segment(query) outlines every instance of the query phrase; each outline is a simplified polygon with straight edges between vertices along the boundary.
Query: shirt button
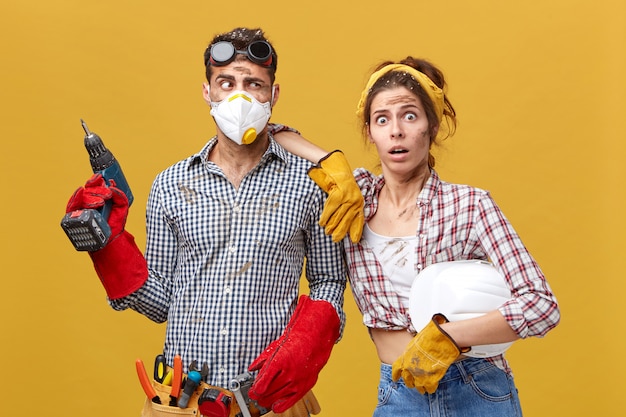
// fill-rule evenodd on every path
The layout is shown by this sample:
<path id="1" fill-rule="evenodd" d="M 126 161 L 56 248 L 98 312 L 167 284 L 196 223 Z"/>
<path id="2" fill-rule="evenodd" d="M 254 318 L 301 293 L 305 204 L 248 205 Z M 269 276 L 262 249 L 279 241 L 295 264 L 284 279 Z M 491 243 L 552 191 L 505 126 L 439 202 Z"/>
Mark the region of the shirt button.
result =
<path id="1" fill-rule="evenodd" d="M 418 270 L 421 270 L 422 268 L 422 264 L 418 264 L 417 266 Z"/>
<path id="2" fill-rule="evenodd" d="M 237 213 L 241 212 L 241 209 L 240 204 L 239 206 L 238 204 L 234 206 L 233 209 L 234 212 Z"/>
<path id="3" fill-rule="evenodd" d="M 230 294 L 231 292 L 231 291 L 230 287 L 226 287 L 224 291 L 225 294 Z"/>
<path id="4" fill-rule="evenodd" d="M 218 373 L 223 373 L 225 372 L 225 368 L 224 367 L 220 367 L 218 371 L 220 372 Z"/>
<path id="5" fill-rule="evenodd" d="M 236 247 L 234 246 L 230 246 L 228 250 L 232 253 L 235 253 L 236 251 Z"/>
<path id="6" fill-rule="evenodd" d="M 226 335 L 228 333 L 226 328 L 222 328 L 220 332 L 222 335 Z"/>

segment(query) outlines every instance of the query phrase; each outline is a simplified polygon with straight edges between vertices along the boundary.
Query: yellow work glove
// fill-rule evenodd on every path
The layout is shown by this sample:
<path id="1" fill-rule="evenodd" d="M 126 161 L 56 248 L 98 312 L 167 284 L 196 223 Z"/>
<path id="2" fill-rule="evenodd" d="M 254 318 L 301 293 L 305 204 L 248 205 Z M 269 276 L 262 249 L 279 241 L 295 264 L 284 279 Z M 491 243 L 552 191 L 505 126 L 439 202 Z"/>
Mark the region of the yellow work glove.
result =
<path id="1" fill-rule="evenodd" d="M 364 201 L 360 190 L 354 178 L 350 167 L 342 151 L 337 150 L 330 153 L 320 160 L 317 165 L 310 168 L 308 174 L 328 195 L 319 223 L 324 228 L 327 235 L 332 235 L 333 241 L 338 242 L 348 233 L 352 242 L 356 243 L 360 241 L 364 224 L 364 217 L 363 213 Z"/>
<path id="2" fill-rule="evenodd" d="M 423 395 L 426 391 L 430 394 L 435 392 L 441 379 L 445 374 L 450 366 L 459 356 L 462 351 L 450 336 L 441 329 L 440 325 L 449 321 L 441 314 L 435 314 L 430 322 L 411 341 L 403 354 L 392 365 L 392 380 L 397 381 L 401 376 L 407 387 L 415 388 Z"/>

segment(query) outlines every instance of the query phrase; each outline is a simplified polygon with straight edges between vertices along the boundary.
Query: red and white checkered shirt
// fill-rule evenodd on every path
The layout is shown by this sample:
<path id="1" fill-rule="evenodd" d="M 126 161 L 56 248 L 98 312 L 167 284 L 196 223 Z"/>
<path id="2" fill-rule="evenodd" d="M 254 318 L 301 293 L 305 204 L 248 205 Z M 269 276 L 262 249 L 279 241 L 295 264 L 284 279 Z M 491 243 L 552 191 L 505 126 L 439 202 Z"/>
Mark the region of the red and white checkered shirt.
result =
<path id="1" fill-rule="evenodd" d="M 558 324 L 560 317 L 558 304 L 541 270 L 522 242 L 520 238 L 487 191 L 465 185 L 451 184 L 440 180 L 436 172 L 431 170 L 431 174 L 417 199 L 420 219 L 416 233 L 418 240 L 415 268 L 416 275 L 430 264 L 449 261 L 474 259 L 489 260 L 504 275 L 513 297 L 498 309 L 521 339 L 532 336 L 543 336 Z M 372 250 L 364 240 L 355 245 L 347 238 L 343 241 L 346 254 L 352 291 L 366 327 L 393 330 L 406 329 L 415 333 L 406 307 L 401 302 Z M 384 178 L 361 168 L 354 171 L 355 178 L 361 189 L 365 202 L 364 213 L 366 222 L 376 213 L 379 193 L 384 184 Z M 502 355 L 489 359 L 505 371 L 511 372 Z"/>

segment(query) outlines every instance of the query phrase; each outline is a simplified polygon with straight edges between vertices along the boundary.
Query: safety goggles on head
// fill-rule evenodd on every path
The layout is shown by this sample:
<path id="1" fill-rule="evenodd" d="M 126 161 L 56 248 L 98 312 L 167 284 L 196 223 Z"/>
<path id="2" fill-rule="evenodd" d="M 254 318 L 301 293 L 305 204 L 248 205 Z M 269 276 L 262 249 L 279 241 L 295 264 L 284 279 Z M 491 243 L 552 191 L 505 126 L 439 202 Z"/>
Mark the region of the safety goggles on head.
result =
<path id="1" fill-rule="evenodd" d="M 208 57 L 205 56 L 205 64 L 215 66 L 225 66 L 232 62 L 235 58 L 236 54 L 245 54 L 251 62 L 266 67 L 276 68 L 276 64 L 271 45 L 267 41 L 258 40 L 249 44 L 245 50 L 237 50 L 231 42 L 227 41 L 220 41 L 210 46 Z"/>

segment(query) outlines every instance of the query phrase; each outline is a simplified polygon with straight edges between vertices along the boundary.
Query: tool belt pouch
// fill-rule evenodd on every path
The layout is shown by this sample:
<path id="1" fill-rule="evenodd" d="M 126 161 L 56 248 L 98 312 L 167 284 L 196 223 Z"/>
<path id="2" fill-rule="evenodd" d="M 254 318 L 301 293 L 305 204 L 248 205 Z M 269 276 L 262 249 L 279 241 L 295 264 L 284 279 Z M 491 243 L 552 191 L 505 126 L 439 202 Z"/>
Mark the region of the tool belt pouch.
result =
<path id="1" fill-rule="evenodd" d="M 199 416 L 197 409 L 191 408 L 187 408 L 183 409 L 176 406 L 170 406 L 161 404 L 157 404 L 147 399 L 144 405 L 141 416 L 144 417 L 157 417 L 180 416 Z"/>
<path id="2" fill-rule="evenodd" d="M 277 414 L 271 412 L 262 417 L 309 417 L 312 415 L 316 415 L 320 413 L 321 409 L 313 391 L 309 391 L 304 397 L 293 406 L 287 410 L 283 413 Z"/>
<path id="3" fill-rule="evenodd" d="M 171 386 L 161 384 L 153 380 L 152 383 L 156 393 L 160 400 L 160 404 L 154 402 L 149 399 L 145 401 L 141 416 L 144 417 L 158 417 L 181 416 L 202 416 L 199 410 L 198 402 L 202 393 L 206 390 L 218 391 L 222 393 L 221 398 L 225 398 L 229 402 L 230 410 L 224 417 L 236 417 L 241 411 L 235 400 L 233 394 L 229 391 L 218 387 L 210 386 L 202 381 L 190 397 L 186 408 L 181 408 L 177 405 L 170 405 L 170 399 Z"/>
<path id="4" fill-rule="evenodd" d="M 170 406 L 170 398 L 171 386 L 164 385 L 152 380 L 152 384 L 156 393 L 160 399 L 161 404 L 157 404 L 149 399 L 145 401 L 141 416 L 144 417 L 157 417 L 180 416 L 199 416 L 197 409 L 197 390 L 190 398 L 189 403 L 187 408 L 181 408 L 176 405 Z"/>
<path id="5" fill-rule="evenodd" d="M 141 417 L 160 417 L 183 416 L 194 416 L 199 417 L 203 416 L 199 410 L 198 403 L 202 395 L 201 402 L 206 400 L 207 394 L 211 394 L 211 398 L 219 397 L 219 400 L 229 404 L 228 405 L 225 417 L 240 417 L 243 415 L 234 395 L 231 391 L 201 382 L 190 397 L 188 404 L 186 408 L 181 408 L 176 405 L 170 405 L 170 399 L 171 386 L 161 384 L 153 380 L 152 384 L 161 403 L 159 404 L 147 399 L 144 404 Z M 271 411 L 262 417 L 308 417 L 311 415 L 319 414 L 321 410 L 316 398 L 311 390 L 305 396 L 292 407 L 283 413 L 277 415 Z M 250 411 L 252 417 L 259 417 L 258 411 L 254 409 Z"/>

